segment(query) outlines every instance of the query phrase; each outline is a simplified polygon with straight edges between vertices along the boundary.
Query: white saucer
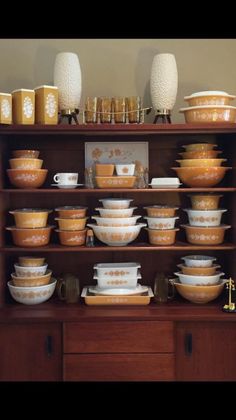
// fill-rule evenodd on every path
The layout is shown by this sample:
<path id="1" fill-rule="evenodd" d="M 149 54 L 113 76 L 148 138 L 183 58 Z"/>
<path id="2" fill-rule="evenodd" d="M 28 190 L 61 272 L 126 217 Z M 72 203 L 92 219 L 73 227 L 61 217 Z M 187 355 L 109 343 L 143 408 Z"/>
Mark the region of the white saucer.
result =
<path id="1" fill-rule="evenodd" d="M 77 187 L 78 186 L 84 186 L 84 184 L 80 184 L 66 185 L 62 184 L 64 185 L 60 184 L 51 184 L 51 186 L 56 186 L 61 189 L 73 189 Z"/>
<path id="2" fill-rule="evenodd" d="M 89 292 L 98 295 L 135 295 L 144 293 L 148 291 L 148 287 L 147 286 L 143 286 L 139 284 L 138 284 L 136 288 L 103 288 L 103 289 L 96 286 L 89 287 Z"/>

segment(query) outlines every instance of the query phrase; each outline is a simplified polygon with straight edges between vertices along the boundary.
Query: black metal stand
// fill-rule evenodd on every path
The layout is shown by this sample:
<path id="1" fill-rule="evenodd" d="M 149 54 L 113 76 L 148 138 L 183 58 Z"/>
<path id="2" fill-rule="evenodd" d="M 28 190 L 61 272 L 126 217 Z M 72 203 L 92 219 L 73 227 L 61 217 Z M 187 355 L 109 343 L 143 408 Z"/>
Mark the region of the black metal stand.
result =
<path id="1" fill-rule="evenodd" d="M 161 118 L 162 121 L 161 122 L 165 124 L 169 123 L 168 124 L 172 123 L 171 122 L 171 119 L 170 114 L 159 114 L 157 115 L 156 115 L 154 120 L 154 124 L 156 124 L 158 120 L 158 118 Z"/>
<path id="2" fill-rule="evenodd" d="M 59 118 L 58 122 L 59 124 L 62 123 L 64 118 L 66 118 L 67 119 L 69 124 L 72 124 L 72 121 L 73 119 L 78 126 L 79 122 L 77 116 L 79 113 L 79 109 L 75 109 L 74 111 L 70 112 L 67 113 L 62 111 L 63 112 L 59 113 Z"/>

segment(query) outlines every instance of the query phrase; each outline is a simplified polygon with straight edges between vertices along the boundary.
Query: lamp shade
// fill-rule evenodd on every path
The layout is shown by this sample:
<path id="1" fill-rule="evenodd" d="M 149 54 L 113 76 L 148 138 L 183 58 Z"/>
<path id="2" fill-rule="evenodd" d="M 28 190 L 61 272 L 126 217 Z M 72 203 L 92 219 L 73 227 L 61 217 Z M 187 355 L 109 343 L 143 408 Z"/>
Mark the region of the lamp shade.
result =
<path id="1" fill-rule="evenodd" d="M 178 82 L 178 75 L 176 62 L 174 54 L 165 53 L 161 53 L 154 56 L 151 69 L 150 87 L 151 99 L 154 109 L 159 110 L 172 110 L 175 104 L 177 94 Z"/>
<path id="2" fill-rule="evenodd" d="M 79 108 L 79 102 L 80 104 L 82 86 L 81 75 L 81 70 L 79 60 L 77 54 L 69 52 L 62 52 L 57 54 L 55 61 L 54 68 L 54 85 L 58 87 L 59 99 L 59 109 L 62 110 L 71 109 L 75 109 Z"/>

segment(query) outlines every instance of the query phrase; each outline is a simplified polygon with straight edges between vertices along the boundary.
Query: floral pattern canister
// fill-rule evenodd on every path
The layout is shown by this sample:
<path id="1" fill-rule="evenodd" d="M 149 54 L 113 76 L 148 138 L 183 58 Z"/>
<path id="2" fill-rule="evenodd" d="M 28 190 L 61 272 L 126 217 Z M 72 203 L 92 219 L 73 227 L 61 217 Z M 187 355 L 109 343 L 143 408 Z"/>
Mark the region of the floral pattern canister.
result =
<path id="1" fill-rule="evenodd" d="M 12 95 L 7 93 L 0 93 L 0 124 L 11 124 L 12 122 Z"/>
<path id="2" fill-rule="evenodd" d="M 12 92 L 12 94 L 13 120 L 14 124 L 34 124 L 35 120 L 35 94 L 34 90 L 26 89 L 17 89 Z"/>
<path id="3" fill-rule="evenodd" d="M 54 125 L 58 123 L 58 88 L 55 86 L 42 85 L 34 89 L 35 91 L 35 122 L 39 124 L 54 124 Z"/>

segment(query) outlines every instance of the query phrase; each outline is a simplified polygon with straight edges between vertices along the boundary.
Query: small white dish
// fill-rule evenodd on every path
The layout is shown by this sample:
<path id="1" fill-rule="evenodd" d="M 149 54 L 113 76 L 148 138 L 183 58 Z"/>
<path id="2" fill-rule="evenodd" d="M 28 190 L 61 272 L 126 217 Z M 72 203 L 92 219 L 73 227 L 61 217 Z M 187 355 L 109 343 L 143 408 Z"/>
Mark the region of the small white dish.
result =
<path id="1" fill-rule="evenodd" d="M 58 184 L 51 184 L 51 186 L 55 186 L 61 189 L 73 189 L 79 186 L 84 186 L 84 184 L 74 184 L 70 185 Z"/>
<path id="2" fill-rule="evenodd" d="M 180 184 L 181 185 L 183 184 L 181 183 L 177 184 L 159 184 L 161 185 L 155 184 L 147 184 L 151 186 L 151 188 L 156 189 L 166 189 L 179 188 Z"/>
<path id="3" fill-rule="evenodd" d="M 151 182 L 149 185 L 153 188 L 177 188 L 181 185 L 180 181 L 178 177 L 162 177 L 160 178 L 152 178 Z"/>
<path id="4" fill-rule="evenodd" d="M 135 164 L 133 163 L 125 164 L 127 163 L 119 163 L 115 165 L 117 175 L 120 176 L 133 176 L 135 171 Z"/>
<path id="5" fill-rule="evenodd" d="M 148 287 L 147 286 L 143 286 L 139 284 L 137 284 L 137 287 L 133 288 L 104 288 L 102 289 L 97 286 L 95 286 L 89 287 L 89 292 L 93 294 L 102 295 L 120 295 L 118 296 L 127 295 L 135 295 L 143 293 L 145 293 L 148 291 Z"/>

